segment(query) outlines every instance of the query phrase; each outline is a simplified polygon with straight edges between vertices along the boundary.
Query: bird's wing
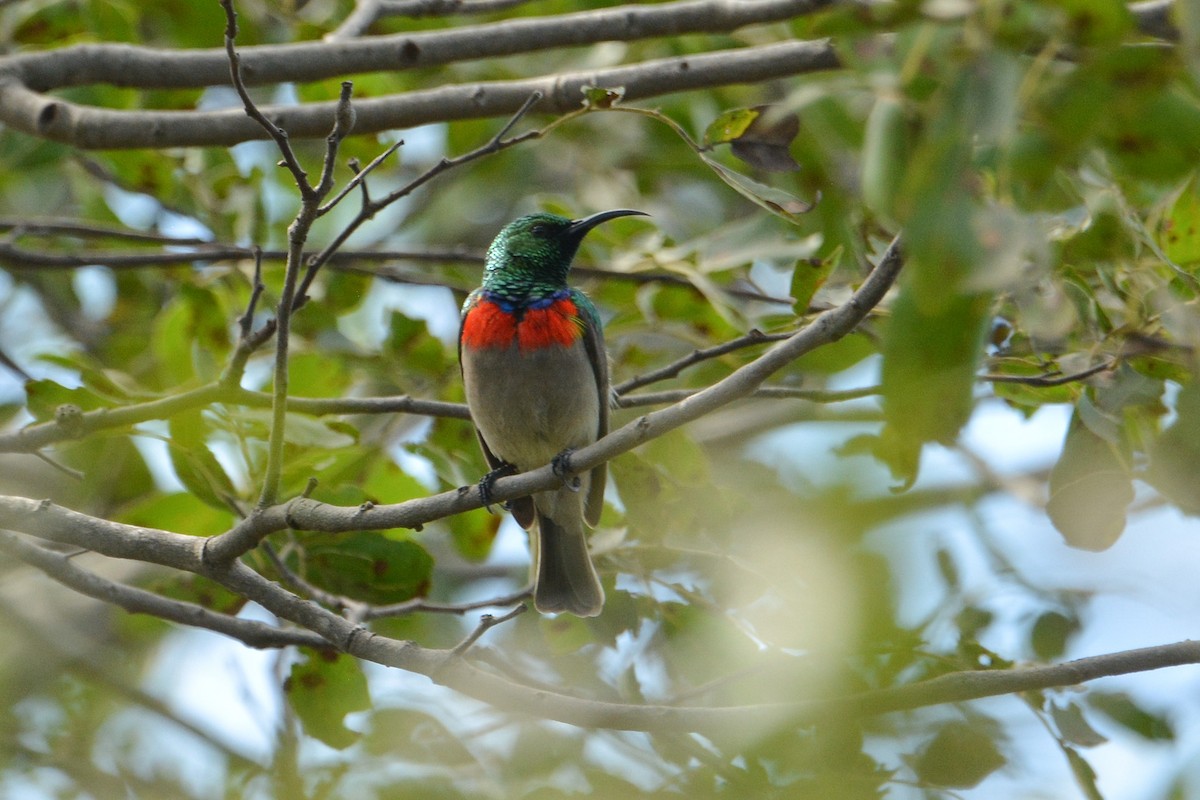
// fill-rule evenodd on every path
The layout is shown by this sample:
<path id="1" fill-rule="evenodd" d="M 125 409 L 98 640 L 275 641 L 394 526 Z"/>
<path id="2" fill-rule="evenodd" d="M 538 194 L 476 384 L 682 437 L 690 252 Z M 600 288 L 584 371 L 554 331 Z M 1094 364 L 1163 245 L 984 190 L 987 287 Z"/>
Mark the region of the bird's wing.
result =
<path id="1" fill-rule="evenodd" d="M 607 355 L 604 342 L 602 325 L 596 307 L 578 290 L 571 290 L 571 298 L 579 310 L 583 326 L 583 339 L 586 351 L 592 367 L 597 387 L 599 415 L 597 431 L 597 438 L 605 436 L 609 430 L 610 388 Z M 597 524 L 601 515 L 607 474 L 607 464 L 602 464 L 592 469 L 588 494 L 585 501 L 585 519 L 592 526 Z"/>

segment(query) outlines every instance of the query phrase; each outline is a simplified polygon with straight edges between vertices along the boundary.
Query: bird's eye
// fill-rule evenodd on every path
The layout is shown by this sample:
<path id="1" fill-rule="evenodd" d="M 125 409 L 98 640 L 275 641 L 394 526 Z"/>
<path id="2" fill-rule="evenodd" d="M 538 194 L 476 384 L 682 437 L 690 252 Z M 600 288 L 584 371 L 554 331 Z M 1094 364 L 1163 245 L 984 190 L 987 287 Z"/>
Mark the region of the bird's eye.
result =
<path id="1" fill-rule="evenodd" d="M 550 232 L 550 227 L 544 223 L 535 223 L 530 229 L 531 234 L 540 238 L 544 238 L 548 236 Z"/>

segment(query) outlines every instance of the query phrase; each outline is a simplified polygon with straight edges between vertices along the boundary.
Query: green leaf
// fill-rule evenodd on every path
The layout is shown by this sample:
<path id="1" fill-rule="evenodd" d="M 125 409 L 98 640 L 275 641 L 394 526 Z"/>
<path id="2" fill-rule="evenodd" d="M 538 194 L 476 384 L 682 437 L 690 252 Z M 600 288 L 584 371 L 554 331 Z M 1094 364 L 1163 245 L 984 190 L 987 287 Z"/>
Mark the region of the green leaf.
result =
<path id="1" fill-rule="evenodd" d="M 83 412 L 105 407 L 110 403 L 86 387 L 68 388 L 48 378 L 26 381 L 24 386 L 27 400 L 27 408 L 38 423 L 57 419 L 62 424 L 71 424 L 70 417 L 74 417 Z M 63 407 L 73 407 L 73 411 Z"/>
<path id="2" fill-rule="evenodd" d="M 461 768 L 466 767 L 473 768 L 478 765 L 478 761 L 460 739 L 433 715 L 409 708 L 381 708 L 370 716 L 370 729 L 363 741 L 368 753 L 391 760 L 401 753 L 404 760 L 425 764 L 439 764 Z"/>
<path id="3" fill-rule="evenodd" d="M 202 415 L 197 409 L 176 416 L 169 421 L 170 438 L 169 457 L 173 468 L 181 483 L 196 497 L 208 505 L 220 509 L 229 509 L 236 504 L 237 492 L 230 478 L 207 446 L 207 428 Z"/>
<path id="4" fill-rule="evenodd" d="M 1179 192 L 1169 211 L 1160 223 L 1158 234 L 1159 244 L 1166 256 L 1178 264 L 1185 265 L 1200 260 L 1200 188 L 1197 184 L 1197 180 L 1194 176 L 1187 181 Z"/>
<path id="5" fill-rule="evenodd" d="M 1138 705 L 1127 695 L 1123 693 L 1093 692 L 1088 695 L 1089 704 L 1117 724 L 1150 741 L 1172 741 L 1176 738 L 1173 726 L 1167 718 L 1147 711 Z"/>
<path id="6" fill-rule="evenodd" d="M 761 115 L 761 109 L 756 108 L 738 108 L 726 110 L 719 115 L 708 125 L 703 136 L 703 143 L 708 146 L 719 144 L 729 143 L 741 137 Z"/>
<path id="7" fill-rule="evenodd" d="M 420 545 L 409 539 L 397 539 L 381 533 L 368 531 L 356 531 L 342 534 L 310 533 L 300 534 L 298 538 L 302 553 L 299 557 L 300 573 L 312 583 L 330 592 L 366 602 L 380 604 L 400 602 L 424 595 L 428 592 L 432 578 L 433 559 Z"/>
<path id="8" fill-rule="evenodd" d="M 233 513 L 226 504 L 211 504 L 192 493 L 177 492 L 169 494 L 155 494 L 121 511 L 117 519 L 128 524 L 161 529 L 196 536 L 211 536 L 228 530 L 234 522 Z"/>
<path id="9" fill-rule="evenodd" d="M 885 221 L 893 223 L 896 218 L 897 199 L 903 185 L 908 163 L 910 146 L 908 132 L 909 125 L 901 98 L 892 94 L 885 94 L 878 97 L 867 119 L 862 155 L 861 178 L 863 201 L 867 208 Z"/>
<path id="10" fill-rule="evenodd" d="M 1115 43 L 1133 27 L 1133 17 L 1123 0 L 1051 0 L 1052 4 L 1062 9 L 1066 13 L 1065 30 L 1077 43 L 1091 45 Z"/>
<path id="11" fill-rule="evenodd" d="M 1080 629 L 1078 620 L 1056 611 L 1049 611 L 1039 615 L 1030 632 L 1030 644 L 1037 658 L 1043 661 L 1049 661 L 1061 657 L 1065 651 L 1069 637 Z"/>
<path id="12" fill-rule="evenodd" d="M 149 345 L 157 360 L 166 386 L 177 386 L 197 377 L 207 380 L 214 379 L 219 372 L 219 358 L 229 350 L 231 316 L 227 316 L 218 296 L 209 289 L 185 283 L 179 285 L 178 293 L 155 319 Z"/>
<path id="13" fill-rule="evenodd" d="M 582 87 L 582 92 L 584 96 L 583 105 L 588 108 L 603 109 L 611 108 L 619 103 L 624 96 L 625 92 L 625 87 L 614 87 L 610 88 L 593 86 Z"/>
<path id="14" fill-rule="evenodd" d="M 1084 747 L 1091 747 L 1106 743 L 1108 739 L 1094 730 L 1085 718 L 1081 707 L 1075 703 L 1069 702 L 1061 706 L 1057 704 L 1051 704 L 1050 711 L 1060 737 L 1065 741 Z"/>
<path id="15" fill-rule="evenodd" d="M 1097 775 L 1090 765 L 1074 748 L 1067 746 L 1062 746 L 1063 751 L 1066 755 L 1074 777 L 1077 783 L 1083 791 L 1087 800 L 1104 800 L 1096 784 Z"/>
<path id="16" fill-rule="evenodd" d="M 992 393 L 1019 410 L 1029 413 L 1045 405 L 1060 403 L 1074 403 L 1080 395 L 1081 387 L 1076 383 L 1067 383 L 1049 387 L 1035 386 L 1019 382 L 997 381 L 991 383 Z M 1053 369 L 1054 364 L 1049 364 L 1039 359 L 1029 359 L 1013 357 L 991 358 L 988 363 L 990 373 L 997 375 L 1018 378 L 1028 378 L 1041 376 Z"/>
<path id="17" fill-rule="evenodd" d="M 49 353 L 40 355 L 37 360 L 58 365 L 78 372 L 83 386 L 102 398 L 107 405 L 130 401 L 130 389 L 135 383 L 129 375 L 115 370 L 106 369 L 90 354 L 78 352 L 67 355 Z"/>
<path id="18" fill-rule="evenodd" d="M 1176 419 L 1149 447 L 1150 464 L 1146 474 L 1146 480 L 1187 514 L 1200 515 L 1200 490 L 1197 477 L 1200 473 L 1200 382 L 1193 381 L 1182 388 L 1176 400 Z"/>
<path id="19" fill-rule="evenodd" d="M 702 154 L 702 160 L 727 184 L 752 202 L 772 213 L 794 224 L 800 220 L 800 216 L 812 210 L 814 203 L 804 201 L 785 191 L 758 182 L 721 164 L 710 156 Z"/>
<path id="20" fill-rule="evenodd" d="M 799 121 L 796 115 L 771 106 L 758 106 L 751 108 L 732 109 L 721 114 L 706 129 L 703 140 L 707 148 L 717 144 L 730 144 L 733 154 L 750 165 L 766 171 L 785 172 L 798 170 L 799 166 L 792 157 L 789 149 L 799 130 Z"/>
<path id="21" fill-rule="evenodd" d="M 472 561 L 483 561 L 489 554 L 503 518 L 503 513 L 490 513 L 484 509 L 477 509 L 472 511 L 453 515 L 445 521 L 450 528 L 451 540 L 459 554 Z"/>
<path id="22" fill-rule="evenodd" d="M 546 641 L 553 653 L 559 656 L 564 656 L 578 651 L 582 648 L 593 643 L 594 639 L 589 627 L 587 620 L 567 614 L 560 614 L 554 617 L 542 616 L 538 620 Z"/>
<path id="23" fill-rule="evenodd" d="M 921 781 L 938 786 L 957 788 L 970 788 L 976 786 L 985 778 L 1006 764 L 1007 760 L 999 751 L 992 736 L 982 728 L 994 728 L 995 725 L 973 724 L 963 721 L 953 721 L 943 726 L 911 763 Z"/>
<path id="24" fill-rule="evenodd" d="M 828 256 L 817 259 L 799 259 L 794 268 L 790 291 L 793 302 L 793 310 L 798 316 L 807 314 L 813 297 L 836 268 L 845 250 L 839 244 Z"/>
<path id="25" fill-rule="evenodd" d="M 285 695 L 306 733 L 335 749 L 344 749 L 359 740 L 361 733 L 346 728 L 343 721 L 347 714 L 370 709 L 370 696 L 365 676 L 357 660 L 348 655 L 329 650 L 317 650 L 302 648 L 301 653 L 306 657 L 293 665 L 284 686 Z"/>
<path id="26" fill-rule="evenodd" d="M 288 366 L 289 372 L 289 394 L 300 397 L 319 397 L 324 398 L 345 396 L 350 382 L 350 376 L 342 360 L 329 353 L 298 353 L 290 357 Z"/>
<path id="27" fill-rule="evenodd" d="M 373 279 L 368 275 L 347 271 L 333 270 L 325 275 L 324 292 L 321 302 L 335 314 L 345 314 L 357 308 L 366 297 Z"/>
<path id="28" fill-rule="evenodd" d="M 357 429 L 346 423 L 335 420 L 318 419 L 298 412 L 288 412 L 285 416 L 285 442 L 304 448 L 321 448 L 330 450 L 348 447 L 357 443 Z M 237 411 L 238 419 L 256 428 L 259 436 L 265 439 L 272 421 L 272 412 L 268 409 L 241 409 Z"/>
<path id="29" fill-rule="evenodd" d="M 844 371 L 877 353 L 877 348 L 871 337 L 855 332 L 829 344 L 816 349 L 804 355 L 795 362 L 795 369 L 801 373 L 813 373 L 829 375 Z"/>
<path id="30" fill-rule="evenodd" d="M 884 333 L 882 375 L 883 403 L 885 426 L 873 449 L 904 487 L 910 486 L 916 477 L 921 446 L 928 442 L 952 444 L 974 408 L 974 387 L 988 325 L 991 296 L 983 294 L 954 295 L 935 308 L 922 308 L 913 283 L 905 285 L 893 306 L 891 318 Z"/>
<path id="31" fill-rule="evenodd" d="M 1087 425 L 1077 407 L 1069 426 L 1062 452 L 1051 473 L 1049 481 L 1050 496 L 1046 509 L 1054 526 L 1071 546 L 1091 550 L 1102 550 L 1111 546 L 1123 532 L 1126 522 L 1126 509 L 1134 496 L 1130 467 L 1131 455 L 1127 443 L 1110 441 L 1099 435 Z"/>
<path id="32" fill-rule="evenodd" d="M 153 581 L 147 588 L 156 593 L 168 598 L 195 604 L 215 612 L 228 615 L 236 615 L 248 601 L 212 580 L 199 575 L 177 575 Z"/>

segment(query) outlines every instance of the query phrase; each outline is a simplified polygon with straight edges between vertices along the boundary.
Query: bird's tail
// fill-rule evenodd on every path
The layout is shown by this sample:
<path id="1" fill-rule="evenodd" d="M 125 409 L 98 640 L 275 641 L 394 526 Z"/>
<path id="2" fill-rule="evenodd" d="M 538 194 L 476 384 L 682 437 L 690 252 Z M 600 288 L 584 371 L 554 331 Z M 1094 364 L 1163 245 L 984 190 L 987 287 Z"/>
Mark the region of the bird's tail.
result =
<path id="1" fill-rule="evenodd" d="M 604 603 L 604 592 L 589 555 L 581 508 L 563 509 L 560 504 L 555 520 L 539 508 L 536 513 L 538 544 L 536 556 L 537 566 L 534 599 L 536 609 L 543 613 L 567 612 L 582 617 L 591 617 L 599 615 Z M 569 498 L 578 504 L 576 495 Z"/>

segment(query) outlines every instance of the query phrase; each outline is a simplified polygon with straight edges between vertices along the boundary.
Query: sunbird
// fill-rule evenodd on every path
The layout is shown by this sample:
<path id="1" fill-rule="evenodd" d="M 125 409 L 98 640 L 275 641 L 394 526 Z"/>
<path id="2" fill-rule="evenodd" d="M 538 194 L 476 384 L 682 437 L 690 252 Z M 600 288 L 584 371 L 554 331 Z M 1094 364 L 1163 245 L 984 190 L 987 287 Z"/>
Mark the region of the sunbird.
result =
<path id="1" fill-rule="evenodd" d="M 601 222 L 645 212 L 618 208 L 575 220 L 548 213 L 536 213 L 516 219 L 501 230 L 487 249 L 483 281 L 464 301 L 459 338 L 459 356 L 466 397 L 489 472 L 479 484 L 484 503 L 488 503 L 491 483 L 501 474 L 532 470 L 553 462 L 557 472 L 571 451 L 591 444 L 608 432 L 611 390 L 601 322 L 596 308 L 581 291 L 566 284 L 571 263 L 585 235 Z M 571 483 L 510 502 L 509 507 L 516 521 L 527 530 L 536 524 L 536 536 L 531 534 L 530 547 L 534 562 L 534 605 L 542 613 L 566 612 L 585 618 L 600 614 L 605 594 L 589 555 L 584 521 L 594 527 L 601 515 L 607 470 L 603 463 Z"/>

